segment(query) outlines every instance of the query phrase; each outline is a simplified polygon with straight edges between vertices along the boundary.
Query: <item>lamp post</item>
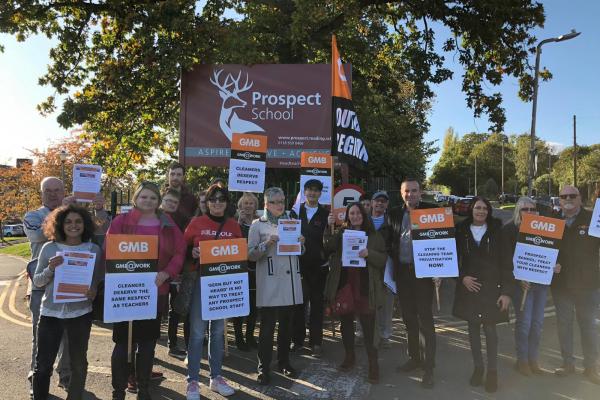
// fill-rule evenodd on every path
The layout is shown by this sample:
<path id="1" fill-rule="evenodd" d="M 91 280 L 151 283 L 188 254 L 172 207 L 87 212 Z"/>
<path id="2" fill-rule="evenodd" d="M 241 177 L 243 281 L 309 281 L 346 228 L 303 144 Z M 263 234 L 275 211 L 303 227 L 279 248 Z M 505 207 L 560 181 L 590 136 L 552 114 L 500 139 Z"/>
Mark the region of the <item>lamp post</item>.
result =
<path id="1" fill-rule="evenodd" d="M 528 185 L 528 196 L 532 196 L 532 185 L 534 170 L 535 155 L 536 151 L 535 144 L 535 133 L 536 119 L 537 103 L 538 91 L 539 71 L 540 57 L 542 50 L 542 46 L 547 43 L 554 42 L 559 42 L 572 39 L 581 34 L 573 29 L 570 33 L 553 38 L 545 39 L 539 42 L 536 48 L 535 72 L 532 105 L 532 116 L 530 138 Z"/>
<path id="2" fill-rule="evenodd" d="M 61 163 L 61 179 L 63 182 L 64 185 L 65 177 L 65 162 L 67 158 L 68 155 L 66 151 L 63 148 L 59 154 L 60 159 Z"/>

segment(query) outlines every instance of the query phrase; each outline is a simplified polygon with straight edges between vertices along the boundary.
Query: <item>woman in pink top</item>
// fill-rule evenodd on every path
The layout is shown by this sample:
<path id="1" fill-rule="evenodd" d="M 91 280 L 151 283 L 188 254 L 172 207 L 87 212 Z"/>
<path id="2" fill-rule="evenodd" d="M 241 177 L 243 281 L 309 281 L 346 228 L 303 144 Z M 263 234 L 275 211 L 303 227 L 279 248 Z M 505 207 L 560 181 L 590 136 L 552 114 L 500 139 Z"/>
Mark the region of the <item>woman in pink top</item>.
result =
<path id="1" fill-rule="evenodd" d="M 143 182 L 137 189 L 133 196 L 134 207 L 129 213 L 120 215 L 113 220 L 107 234 L 130 234 L 158 236 L 159 249 L 158 264 L 158 272 L 155 283 L 158 287 L 159 296 L 157 318 L 150 320 L 139 320 L 133 321 L 133 348 L 137 348 L 134 361 L 138 392 L 137 400 L 146 400 L 151 399 L 148 385 L 152 369 L 156 342 L 160 335 L 161 314 L 165 309 L 169 287 L 169 280 L 175 278 L 181 271 L 185 257 L 186 245 L 180 230 L 171 218 L 158 209 L 161 198 L 159 188 L 156 184 L 149 182 Z M 124 400 L 128 379 L 129 371 L 127 357 L 128 322 L 122 322 L 113 324 L 113 340 L 115 344 L 111 360 L 111 365 L 113 392 L 113 400 Z"/>

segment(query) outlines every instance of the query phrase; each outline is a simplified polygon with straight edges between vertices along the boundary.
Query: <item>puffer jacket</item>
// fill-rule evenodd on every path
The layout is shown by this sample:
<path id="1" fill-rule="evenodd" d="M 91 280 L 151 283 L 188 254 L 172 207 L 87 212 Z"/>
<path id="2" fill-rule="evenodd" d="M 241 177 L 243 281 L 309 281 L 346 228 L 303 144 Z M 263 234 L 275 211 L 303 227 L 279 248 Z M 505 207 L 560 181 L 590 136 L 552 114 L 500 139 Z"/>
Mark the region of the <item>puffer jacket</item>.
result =
<path id="1" fill-rule="evenodd" d="M 298 256 L 277 255 L 276 244 L 267 247 L 266 243 L 271 235 L 278 235 L 278 226 L 270 222 L 263 216 L 253 222 L 249 230 L 248 245 L 248 260 L 256 262 L 256 307 L 290 306 L 303 303 L 303 296 L 299 260 Z"/>

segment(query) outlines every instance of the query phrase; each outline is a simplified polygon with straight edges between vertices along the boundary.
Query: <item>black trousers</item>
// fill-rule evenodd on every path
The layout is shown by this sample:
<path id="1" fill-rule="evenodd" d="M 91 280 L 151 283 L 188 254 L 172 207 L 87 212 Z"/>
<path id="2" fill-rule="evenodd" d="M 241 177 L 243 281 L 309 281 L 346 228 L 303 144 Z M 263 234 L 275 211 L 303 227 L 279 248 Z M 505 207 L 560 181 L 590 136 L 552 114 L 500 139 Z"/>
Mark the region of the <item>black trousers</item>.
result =
<path id="1" fill-rule="evenodd" d="M 486 340 L 486 346 L 488 370 L 497 370 L 497 362 L 498 340 L 496 325 L 495 323 L 488 323 L 477 321 L 468 321 L 468 329 L 470 346 L 475 367 L 482 368 L 484 367 L 483 361 L 481 341 L 481 325 L 483 328 Z"/>
<path id="2" fill-rule="evenodd" d="M 179 323 L 182 318 L 183 320 L 183 327 L 185 347 L 187 349 L 189 341 L 190 327 L 189 316 L 181 317 L 174 309 L 173 305 L 178 293 L 177 286 L 175 285 L 169 285 L 169 302 L 170 306 L 168 316 L 168 345 L 170 349 L 177 348 L 177 332 Z"/>
<path id="3" fill-rule="evenodd" d="M 285 366 L 289 364 L 290 330 L 291 318 L 294 306 L 277 306 L 273 307 L 262 307 L 259 309 L 261 325 L 260 326 L 258 350 L 258 372 L 268 372 L 272 361 L 273 343 L 275 325 L 278 321 L 277 344 L 277 360 L 279 366 Z"/>
<path id="4" fill-rule="evenodd" d="M 407 330 L 409 353 L 410 358 L 418 362 L 423 362 L 423 366 L 425 370 L 432 370 L 435 365 L 436 341 L 432 308 L 433 304 L 433 299 L 434 285 L 432 279 L 428 278 L 416 278 L 413 266 L 402 264 L 400 268 L 398 287 L 399 298 L 402 311 L 403 320 Z M 421 332 L 425 340 L 425 359 L 421 361 L 421 356 L 419 344 L 419 332 Z"/>
<path id="5" fill-rule="evenodd" d="M 65 330 L 68 337 L 68 350 L 70 355 L 71 377 L 68 389 L 67 400 L 82 400 L 88 369 L 87 353 L 92 321 L 91 312 L 80 317 L 63 319 L 41 315 L 37 330 L 37 344 L 36 363 L 33 376 L 32 386 L 35 400 L 47 400 L 49 392 L 50 378 L 52 374 L 53 366 Z"/>
<path id="6" fill-rule="evenodd" d="M 138 398 L 143 398 L 148 395 L 148 387 L 153 364 L 156 342 L 154 339 L 136 341 L 132 343 L 133 359 L 135 366 L 135 374 L 139 393 Z M 117 342 L 114 347 L 111 359 L 111 369 L 113 392 L 113 397 L 119 398 L 119 396 L 124 396 L 130 371 L 130 367 L 128 361 L 127 342 Z"/>
<path id="7" fill-rule="evenodd" d="M 369 314 L 358 314 L 357 317 L 362 327 L 364 338 L 364 343 L 367 353 L 368 354 L 372 354 L 376 349 L 373 343 L 374 339 L 375 324 L 376 322 L 375 313 Z M 354 351 L 355 339 L 355 331 L 354 326 L 355 314 L 340 315 L 342 341 L 346 352 L 348 353 Z"/>
<path id="8" fill-rule="evenodd" d="M 248 316 L 243 317 L 239 317 L 233 318 L 234 329 L 236 338 L 245 336 L 243 334 L 242 324 L 245 320 L 246 324 L 246 328 L 245 337 L 253 337 L 256 323 L 256 316 L 257 312 L 256 307 L 256 290 L 250 289 L 249 292 L 250 308 L 250 312 Z"/>
<path id="9" fill-rule="evenodd" d="M 303 346 L 306 335 L 306 307 L 310 304 L 308 317 L 309 327 L 309 346 L 322 345 L 324 310 L 324 294 L 325 284 L 328 273 L 328 268 L 319 266 L 312 268 L 306 268 L 302 274 L 303 304 L 294 306 L 294 311 L 292 323 L 292 339 L 295 344 Z"/>

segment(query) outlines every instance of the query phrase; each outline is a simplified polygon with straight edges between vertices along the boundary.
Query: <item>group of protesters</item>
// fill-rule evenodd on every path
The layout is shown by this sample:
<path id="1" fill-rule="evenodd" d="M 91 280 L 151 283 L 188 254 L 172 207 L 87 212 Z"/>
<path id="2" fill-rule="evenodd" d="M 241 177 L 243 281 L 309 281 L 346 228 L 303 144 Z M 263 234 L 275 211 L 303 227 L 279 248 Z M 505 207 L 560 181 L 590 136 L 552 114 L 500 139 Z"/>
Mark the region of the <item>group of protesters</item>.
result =
<path id="1" fill-rule="evenodd" d="M 342 225 L 336 227 L 336 220 L 328 207 L 318 203 L 324 187 L 319 180 L 308 180 L 302 189 L 304 201 L 292 210 L 286 210 L 286 194 L 281 188 L 269 187 L 264 193 L 264 212 L 258 214 L 259 200 L 253 193 L 243 193 L 235 206 L 224 181 L 217 181 L 196 195 L 185 184 L 185 167 L 175 162 L 168 169 L 164 188 L 152 182 L 141 182 L 133 196 L 133 209 L 115 217 L 109 215 L 99 194 L 89 207 L 78 205 L 72 196 L 65 197 L 64 184 L 59 178 L 47 177 L 41 183 L 42 207 L 25 215 L 24 224 L 32 249 L 30 305 L 33 325 L 31 370 L 29 376 L 33 400 L 47 399 L 54 362 L 58 359 L 58 384 L 68 392 L 67 399 L 82 399 L 86 379 L 88 342 L 104 274 L 103 236 L 113 234 L 158 235 L 157 318 L 133 321 L 132 340 L 135 357 L 128 363 L 128 322 L 114 323 L 111 364 L 113 400 L 124 400 L 127 391 L 137 393 L 137 399 L 151 399 L 150 380 L 162 374 L 153 370 L 156 341 L 160 338 L 162 318 L 168 316 L 168 355 L 187 361 L 187 400 L 200 399 L 200 370 L 204 341 L 208 338 L 209 389 L 227 397 L 236 391 L 222 376 L 226 320 L 202 320 L 202 298 L 198 280 L 202 273 L 199 260 L 203 240 L 247 238 L 251 309 L 248 316 L 233 319 L 235 343 L 240 351 L 257 350 L 258 384 L 269 385 L 271 379 L 273 344 L 277 325 L 277 372 L 292 378 L 299 374 L 290 361 L 290 353 L 307 349 L 314 358 L 328 353 L 323 347 L 323 321 L 326 310 L 339 317 L 345 355 L 337 369 L 346 373 L 356 365 L 355 345 L 364 345 L 368 359 L 367 380 L 374 384 L 379 383 L 379 349 L 391 347 L 392 319 L 397 298 L 408 337 L 408 359 L 396 368 L 398 372 L 422 371 L 421 386 L 434 388 L 436 336 L 433 312 L 434 293 L 441 279 L 416 277 L 413 256 L 410 213 L 417 209 L 439 207 L 423 201 L 421 182 L 407 177 L 400 186 L 403 205 L 388 209 L 390 197 L 383 189 L 347 205 Z M 512 219 L 505 225 L 492 215 L 491 203 L 483 197 L 474 197 L 466 219 L 455 226 L 459 268 L 452 314 L 467 322 L 474 369 L 467 382 L 493 393 L 498 389 L 497 357 L 498 341 L 496 325 L 507 320 L 511 302 L 516 312 L 516 369 L 525 376 L 543 373 L 539 363 L 539 347 L 549 286 L 514 280 L 512 258 L 523 214 L 538 212 L 535 201 L 525 196 L 517 201 Z M 559 376 L 574 374 L 573 323 L 575 315 L 581 332 L 585 377 L 598 385 L 598 335 L 595 323 L 600 285 L 599 259 L 600 239 L 587 234 L 592 214 L 583 207 L 578 189 L 567 185 L 560 192 L 561 211 L 555 216 L 567 221 L 551 288 L 557 319 L 559 342 L 563 363 L 555 372 Z M 97 254 L 94 276 L 84 302 L 53 303 L 54 270 L 63 263 L 63 251 L 87 251 Z M 279 255 L 276 249 L 278 223 L 282 219 L 300 219 L 302 255 Z M 342 240 L 345 229 L 363 231 L 368 238 L 366 247 L 358 255 L 366 261 L 366 268 L 344 268 L 342 261 Z M 386 263 L 392 266 L 397 295 L 383 282 Z M 179 348 L 177 330 L 182 322 L 185 348 Z M 483 364 L 481 329 L 486 343 L 487 366 Z M 256 321 L 260 322 L 258 338 L 254 335 Z"/>

